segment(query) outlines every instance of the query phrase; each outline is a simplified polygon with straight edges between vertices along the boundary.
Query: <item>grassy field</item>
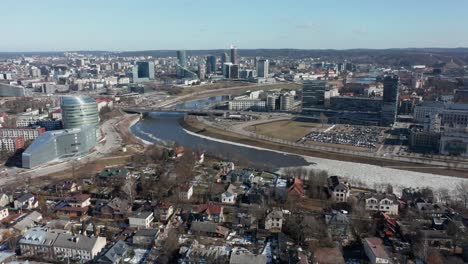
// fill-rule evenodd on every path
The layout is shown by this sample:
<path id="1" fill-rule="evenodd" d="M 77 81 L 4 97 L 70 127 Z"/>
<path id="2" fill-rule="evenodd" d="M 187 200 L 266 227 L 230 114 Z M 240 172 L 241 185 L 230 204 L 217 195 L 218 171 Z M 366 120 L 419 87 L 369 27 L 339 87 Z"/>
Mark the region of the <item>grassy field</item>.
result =
<path id="1" fill-rule="evenodd" d="M 247 127 L 246 130 L 255 132 L 258 134 L 290 141 L 296 141 L 300 139 L 309 133 L 313 129 L 322 129 L 321 124 L 305 122 L 301 122 L 289 120 L 284 120 L 280 121 L 276 121 Z"/>

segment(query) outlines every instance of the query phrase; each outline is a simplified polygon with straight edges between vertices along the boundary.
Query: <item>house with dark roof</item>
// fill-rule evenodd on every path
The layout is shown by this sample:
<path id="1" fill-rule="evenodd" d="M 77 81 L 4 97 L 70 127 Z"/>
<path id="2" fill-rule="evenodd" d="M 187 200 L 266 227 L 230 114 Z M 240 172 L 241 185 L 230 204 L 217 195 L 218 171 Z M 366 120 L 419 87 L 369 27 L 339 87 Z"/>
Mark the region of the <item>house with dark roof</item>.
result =
<path id="1" fill-rule="evenodd" d="M 350 223 L 348 218 L 347 215 L 339 211 L 334 210 L 328 213 L 325 213 L 325 222 L 328 228 L 328 230 L 333 239 L 339 241 L 345 241 L 349 238 L 350 230 Z"/>
<path id="2" fill-rule="evenodd" d="M 153 245 L 154 242 L 158 234 L 159 233 L 157 229 L 141 229 L 136 232 L 133 236 L 133 244 L 140 246 L 148 247 L 152 245 Z"/>
<path id="3" fill-rule="evenodd" d="M 205 221 L 203 222 L 195 221 L 191 223 L 190 230 L 192 234 L 197 235 L 226 238 L 227 237 L 229 233 L 229 229 L 220 225 L 216 223 Z"/>
<path id="4" fill-rule="evenodd" d="M 18 198 L 14 201 L 14 207 L 16 210 L 27 209 L 27 210 L 37 208 L 38 206 L 38 202 L 34 195 L 30 193 L 26 193 Z"/>
<path id="5" fill-rule="evenodd" d="M 129 247 L 124 241 L 120 240 L 119 240 L 106 251 L 102 254 L 96 258 L 95 262 L 101 264 L 116 264 L 120 263 L 128 256 L 130 252 L 130 248 Z"/>
<path id="6" fill-rule="evenodd" d="M 126 219 L 129 214 L 130 216 L 131 212 L 131 206 L 129 202 L 129 201 L 115 197 L 117 198 L 115 198 L 108 202 L 104 201 L 97 201 L 93 213 L 95 216 L 103 218 L 118 219 Z"/>
<path id="7" fill-rule="evenodd" d="M 244 170 L 232 169 L 226 176 L 226 182 L 231 183 L 249 183 L 249 185 L 251 181 L 254 177 L 254 175 L 253 171 L 249 170 Z"/>
<path id="8" fill-rule="evenodd" d="M 104 168 L 99 174 L 99 178 L 106 180 L 117 178 L 128 178 L 130 174 L 128 169 L 124 168 Z"/>
<path id="9" fill-rule="evenodd" d="M 327 180 L 327 190 L 332 200 L 336 202 L 347 202 L 348 198 L 350 194 L 350 186 L 349 184 L 344 178 L 336 176 L 330 176 Z"/>

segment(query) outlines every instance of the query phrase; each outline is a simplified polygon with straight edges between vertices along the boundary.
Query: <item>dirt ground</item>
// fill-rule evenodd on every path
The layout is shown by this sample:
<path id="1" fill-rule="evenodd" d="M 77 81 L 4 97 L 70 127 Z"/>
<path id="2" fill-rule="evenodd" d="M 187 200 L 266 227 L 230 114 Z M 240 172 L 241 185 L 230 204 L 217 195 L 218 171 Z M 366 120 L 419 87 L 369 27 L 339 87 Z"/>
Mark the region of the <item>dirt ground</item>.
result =
<path id="1" fill-rule="evenodd" d="M 276 121 L 247 127 L 246 130 L 254 132 L 258 134 L 267 136 L 286 140 L 295 142 L 297 141 L 309 133 L 313 129 L 322 129 L 321 124 L 288 120 L 283 120 L 281 121 Z"/>

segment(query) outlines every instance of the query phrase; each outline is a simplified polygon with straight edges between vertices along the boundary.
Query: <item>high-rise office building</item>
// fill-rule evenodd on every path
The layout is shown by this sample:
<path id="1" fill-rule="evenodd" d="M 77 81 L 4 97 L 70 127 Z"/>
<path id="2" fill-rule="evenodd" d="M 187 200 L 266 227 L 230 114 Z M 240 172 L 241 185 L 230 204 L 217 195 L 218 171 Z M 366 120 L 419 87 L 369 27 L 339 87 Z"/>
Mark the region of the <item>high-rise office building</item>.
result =
<path id="1" fill-rule="evenodd" d="M 238 59 L 237 48 L 235 46 L 231 46 L 231 63 L 236 64 L 238 64 Z"/>
<path id="2" fill-rule="evenodd" d="M 204 80 L 205 79 L 206 71 L 206 66 L 202 64 L 199 64 L 198 67 L 198 77 L 200 80 Z"/>
<path id="3" fill-rule="evenodd" d="M 325 103 L 325 94 L 329 89 L 327 83 L 323 81 L 304 81 L 302 91 L 302 113 L 306 113 L 316 108 L 322 108 Z"/>
<path id="4" fill-rule="evenodd" d="M 178 64 L 183 67 L 187 67 L 187 60 L 186 51 L 184 50 L 180 50 L 176 52 L 177 54 Z"/>
<path id="5" fill-rule="evenodd" d="M 206 70 L 207 74 L 216 73 L 217 69 L 216 61 L 216 57 L 212 55 L 208 55 L 206 59 Z"/>
<path id="6" fill-rule="evenodd" d="M 233 64 L 232 66 L 231 64 L 229 78 L 234 79 L 239 79 L 239 65 L 237 64 Z"/>
<path id="7" fill-rule="evenodd" d="M 383 100 L 382 104 L 381 123 L 382 126 L 387 126 L 391 125 L 395 122 L 396 118 L 398 105 L 399 87 L 399 77 L 396 75 L 388 75 L 384 77 Z"/>
<path id="8" fill-rule="evenodd" d="M 133 66 L 133 81 L 134 83 L 143 82 L 154 79 L 155 70 L 154 69 L 154 62 L 150 62 L 140 61 Z"/>
<path id="9" fill-rule="evenodd" d="M 233 64 L 229 62 L 225 62 L 222 67 L 224 68 L 222 68 L 223 72 L 223 76 L 228 79 L 232 77 L 230 77 L 231 72 L 231 68 L 233 65 Z"/>
<path id="10" fill-rule="evenodd" d="M 60 100 L 60 105 L 61 105 L 63 125 L 65 129 L 74 128 L 78 128 L 84 125 L 93 125 L 97 127 L 99 123 L 99 118 L 98 107 L 96 101 L 92 98 L 83 94 L 82 96 L 62 96 Z"/>
<path id="11" fill-rule="evenodd" d="M 225 52 L 221 54 L 221 65 L 225 64 L 226 63 L 230 62 L 230 60 L 229 55 Z"/>
<path id="12" fill-rule="evenodd" d="M 257 60 L 257 73 L 258 77 L 267 78 L 269 73 L 269 61 L 265 59 L 259 59 L 261 60 Z"/>

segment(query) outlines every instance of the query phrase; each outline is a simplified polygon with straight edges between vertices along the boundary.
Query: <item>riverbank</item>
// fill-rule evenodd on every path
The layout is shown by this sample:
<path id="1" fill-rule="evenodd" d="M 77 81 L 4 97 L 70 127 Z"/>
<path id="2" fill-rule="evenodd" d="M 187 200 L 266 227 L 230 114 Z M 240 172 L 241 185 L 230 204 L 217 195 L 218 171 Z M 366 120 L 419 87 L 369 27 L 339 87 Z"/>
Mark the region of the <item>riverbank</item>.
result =
<path id="1" fill-rule="evenodd" d="M 306 149 L 292 146 L 284 145 L 274 142 L 266 141 L 258 139 L 254 139 L 246 136 L 209 126 L 201 122 L 196 118 L 192 116 L 187 116 L 186 118 L 180 121 L 180 125 L 187 130 L 197 134 L 214 138 L 257 147 L 295 154 L 312 157 L 349 162 L 368 164 L 387 168 L 391 168 L 410 171 L 435 174 L 463 178 L 468 178 L 468 171 L 462 170 L 447 169 L 442 167 L 436 167 L 423 164 L 388 160 L 336 153 Z"/>

